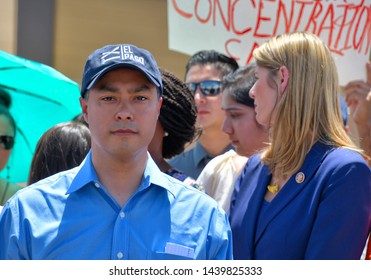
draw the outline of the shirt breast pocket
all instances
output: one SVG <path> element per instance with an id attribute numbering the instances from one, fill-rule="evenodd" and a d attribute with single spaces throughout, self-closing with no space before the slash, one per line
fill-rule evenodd
<path id="1" fill-rule="evenodd" d="M 147 259 L 150 260 L 192 260 L 194 259 L 184 256 L 176 255 L 163 252 L 159 252 L 149 251 L 147 254 Z"/>

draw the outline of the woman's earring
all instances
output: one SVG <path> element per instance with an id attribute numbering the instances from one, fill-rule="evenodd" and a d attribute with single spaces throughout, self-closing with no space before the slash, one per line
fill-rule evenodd
<path id="1" fill-rule="evenodd" d="M 166 130 L 164 133 L 164 137 L 167 137 L 169 134 Z"/>
<path id="2" fill-rule="evenodd" d="M 7 172 L 6 179 L 8 182 L 10 179 L 10 165 L 7 165 L 6 168 Z"/>

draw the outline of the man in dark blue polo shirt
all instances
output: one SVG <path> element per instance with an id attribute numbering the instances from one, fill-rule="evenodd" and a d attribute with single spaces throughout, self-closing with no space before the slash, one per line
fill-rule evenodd
<path id="1" fill-rule="evenodd" d="M 207 163 L 213 158 L 233 148 L 230 142 L 228 135 L 222 132 L 221 128 L 224 118 L 224 113 L 222 109 L 221 81 L 224 76 L 234 71 L 238 68 L 238 64 L 234 59 L 229 57 L 214 50 L 204 50 L 193 55 L 187 63 L 185 81 L 193 93 L 198 111 L 197 120 L 197 125 L 203 130 L 201 135 L 192 148 L 179 155 L 176 156 L 168 161 L 171 165 L 192 177 L 197 178 Z"/>

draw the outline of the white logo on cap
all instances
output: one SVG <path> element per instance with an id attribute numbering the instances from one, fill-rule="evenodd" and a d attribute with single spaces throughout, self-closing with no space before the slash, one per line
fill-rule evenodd
<path id="1" fill-rule="evenodd" d="M 121 45 L 116 47 L 112 50 L 108 52 L 104 52 L 102 55 L 101 60 L 102 64 L 104 64 L 109 61 L 114 59 L 129 60 L 130 60 L 141 63 L 142 65 L 146 64 L 144 62 L 144 58 L 139 56 L 134 55 L 131 49 L 131 46 L 125 45 Z"/>

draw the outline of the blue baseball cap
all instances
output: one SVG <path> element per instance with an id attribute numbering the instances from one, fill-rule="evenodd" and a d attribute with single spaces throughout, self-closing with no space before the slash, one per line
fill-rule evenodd
<path id="1" fill-rule="evenodd" d="M 81 92 L 81 96 L 84 97 L 86 91 L 90 90 L 101 77 L 108 72 L 120 68 L 129 68 L 137 70 L 141 72 L 159 89 L 159 93 L 162 94 L 163 90 L 161 74 L 154 58 L 150 52 L 144 49 L 128 44 L 118 44 L 114 45 L 108 45 L 94 51 L 88 58 L 85 65 L 82 81 Z"/>

